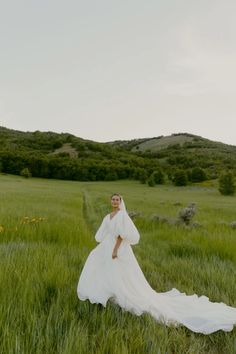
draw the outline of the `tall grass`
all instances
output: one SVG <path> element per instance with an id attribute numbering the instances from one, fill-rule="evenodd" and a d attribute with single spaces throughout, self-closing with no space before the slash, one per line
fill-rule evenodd
<path id="1" fill-rule="evenodd" d="M 188 294 L 195 293 L 208 296 L 212 301 L 222 301 L 236 308 L 236 232 L 226 224 L 236 219 L 235 213 L 236 197 L 221 197 L 216 189 L 202 186 L 181 188 L 166 186 L 151 188 L 132 181 L 112 182 L 88 182 L 84 183 L 64 181 L 35 179 L 24 179 L 20 177 L 0 175 L 0 258 L 0 353 L 9 354 L 55 353 L 66 354 L 89 353 L 158 353 L 162 354 L 171 353 L 211 353 L 236 353 L 236 328 L 231 332 L 227 333 L 220 331 L 207 336 L 194 333 L 182 326 L 176 327 L 167 327 L 157 322 L 147 314 L 136 316 L 124 311 L 109 300 L 105 309 L 98 305 L 80 301 L 77 297 L 76 290 L 78 279 L 88 254 L 96 245 L 94 234 L 103 217 L 110 209 L 109 201 L 111 193 L 118 191 L 124 196 L 128 210 L 140 211 L 141 216 L 136 218 L 135 222 L 141 234 L 140 243 L 132 248 L 145 275 L 151 286 L 157 291 L 166 291 L 174 287 Z M 151 220 L 153 214 L 171 217 L 177 216 L 179 209 L 194 201 L 199 209 L 195 219 L 203 226 L 196 229 L 187 229 L 182 226 L 170 225 Z"/>

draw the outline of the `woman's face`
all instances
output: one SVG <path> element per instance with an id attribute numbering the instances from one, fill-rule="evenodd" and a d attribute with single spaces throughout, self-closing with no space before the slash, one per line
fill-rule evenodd
<path id="1" fill-rule="evenodd" d="M 116 195 L 113 195 L 111 199 L 111 203 L 112 207 L 117 208 L 119 207 L 120 203 L 120 197 Z"/>

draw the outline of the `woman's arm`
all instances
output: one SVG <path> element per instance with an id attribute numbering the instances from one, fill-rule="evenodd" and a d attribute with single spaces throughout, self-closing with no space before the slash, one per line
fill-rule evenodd
<path id="1" fill-rule="evenodd" d="M 116 243 L 113 250 L 112 257 L 113 259 L 117 257 L 117 251 L 122 241 L 122 239 L 120 235 L 117 237 Z"/>

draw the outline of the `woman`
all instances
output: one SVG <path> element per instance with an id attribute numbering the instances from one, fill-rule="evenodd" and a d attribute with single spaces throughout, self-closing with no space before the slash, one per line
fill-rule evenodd
<path id="1" fill-rule="evenodd" d="M 131 246 L 139 243 L 140 234 L 126 211 L 124 202 L 122 197 L 116 193 L 111 198 L 112 212 L 104 217 L 102 223 L 96 233 L 95 238 L 99 244 L 90 253 L 86 261 L 79 280 L 77 288 L 77 293 L 80 300 L 84 300 L 88 299 L 92 303 L 101 303 L 105 308 L 108 299 L 119 305 L 123 310 L 139 315 L 146 312 L 152 315 L 158 322 L 176 326 L 181 324 L 195 332 L 206 334 L 212 333 L 218 330 L 231 331 L 236 323 L 236 308 L 228 306 L 223 303 L 210 302 L 208 297 L 182 293 L 175 288 L 167 292 L 157 293 L 148 283 L 136 259 Z"/>

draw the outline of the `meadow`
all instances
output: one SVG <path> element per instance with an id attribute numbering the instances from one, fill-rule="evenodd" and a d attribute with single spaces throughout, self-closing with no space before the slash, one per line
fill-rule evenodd
<path id="1" fill-rule="evenodd" d="M 229 223 L 236 220 L 236 197 L 222 197 L 214 186 L 202 185 L 183 187 L 164 186 L 149 187 L 136 181 L 94 182 L 80 182 L 51 180 L 35 178 L 25 179 L 21 177 L 1 174 L 0 179 L 0 348 L 0 354 L 78 354 L 82 353 L 111 354 L 145 353 L 166 354 L 236 354 L 236 327 L 230 332 L 219 331 L 210 335 L 196 334 L 182 326 L 176 327 L 168 327 L 157 322 L 148 314 L 137 316 L 123 311 L 109 300 L 106 308 L 78 300 L 76 290 L 79 276 L 89 252 L 96 246 L 94 235 L 104 215 L 110 211 L 110 195 L 114 192 L 120 192 L 124 197 L 128 211 L 135 211 L 141 214 L 133 220 L 141 233 L 140 243 L 132 247 L 136 257 L 150 285 L 158 292 L 167 291 L 174 287 L 189 294 L 207 295 L 211 301 L 224 302 L 236 308 L 236 229 L 230 228 Z M 195 201 L 197 208 L 196 220 L 201 226 L 194 228 L 158 222 L 152 219 L 153 215 L 173 218 L 177 216 L 180 209 L 191 203 Z"/>

